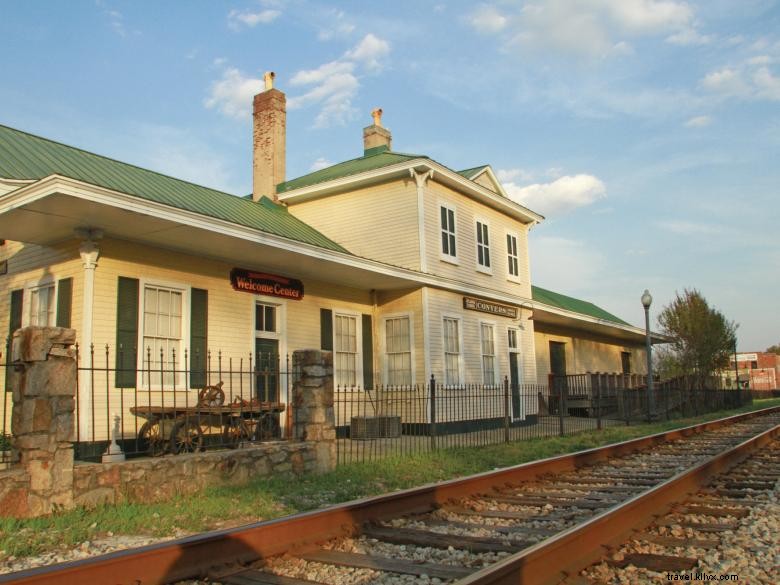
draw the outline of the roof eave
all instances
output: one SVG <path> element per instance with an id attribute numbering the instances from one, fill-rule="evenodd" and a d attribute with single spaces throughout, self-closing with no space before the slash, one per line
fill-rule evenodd
<path id="1" fill-rule="evenodd" d="M 454 171 L 430 159 L 419 158 L 356 174 L 292 190 L 278 195 L 279 200 L 289 205 L 331 195 L 353 188 L 357 188 L 407 175 L 409 169 L 434 170 L 434 179 L 457 189 L 474 198 L 482 200 L 528 224 L 535 224 L 544 220 L 543 216 L 466 178 Z"/>

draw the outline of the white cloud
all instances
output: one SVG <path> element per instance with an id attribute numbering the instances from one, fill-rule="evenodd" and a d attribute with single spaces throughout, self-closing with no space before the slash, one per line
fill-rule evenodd
<path id="1" fill-rule="evenodd" d="M 272 22 L 281 15 L 281 11 L 273 9 L 267 9 L 254 12 L 250 10 L 241 11 L 233 9 L 228 13 L 228 26 L 234 30 L 240 30 L 241 26 L 254 27 L 259 24 L 268 24 Z"/>
<path id="2" fill-rule="evenodd" d="M 709 41 L 709 37 L 700 34 L 696 29 L 693 10 L 688 3 L 677 0 L 531 0 L 512 13 L 499 11 L 494 5 L 482 5 L 469 18 L 470 25 L 479 32 L 493 34 L 507 32 L 510 46 L 516 44 L 525 47 L 593 57 L 601 57 L 625 55 L 633 53 L 633 48 L 627 39 L 648 36 L 662 36 L 670 43 L 683 44 L 702 44 Z"/>
<path id="3" fill-rule="evenodd" d="M 369 33 L 352 49 L 345 54 L 346 59 L 359 62 L 369 69 L 376 70 L 381 68 L 381 59 L 388 55 L 390 51 L 390 45 L 387 41 Z"/>
<path id="4" fill-rule="evenodd" d="M 495 7 L 487 5 L 482 5 L 473 12 L 468 19 L 469 24 L 476 30 L 481 33 L 492 34 L 498 32 L 506 27 L 508 22 L 508 18 L 499 12 Z"/>
<path id="5" fill-rule="evenodd" d="M 711 124 L 712 120 L 710 116 L 702 115 L 691 118 L 684 123 L 685 127 L 696 128 L 705 127 Z"/>
<path id="6" fill-rule="evenodd" d="M 323 169 L 329 167 L 333 165 L 333 163 L 323 157 L 320 157 L 314 161 L 311 166 L 310 169 L 312 172 Z"/>
<path id="7" fill-rule="evenodd" d="M 709 91 L 728 97 L 752 100 L 759 100 L 780 101 L 780 78 L 768 67 L 773 61 L 768 55 L 760 55 L 748 59 L 739 65 L 728 66 L 709 73 L 701 80 L 701 85 Z"/>
<path id="8" fill-rule="evenodd" d="M 580 207 L 589 205 L 602 198 L 606 197 L 606 188 L 603 182 L 593 175 L 580 174 L 572 176 L 563 176 L 549 183 L 538 183 L 522 187 L 510 182 L 503 185 L 511 199 L 525 206 L 546 216 L 559 215 Z"/>
<path id="9" fill-rule="evenodd" d="M 253 96 L 263 90 L 264 84 L 263 79 L 246 77 L 237 69 L 229 66 L 223 73 L 222 78 L 213 83 L 208 96 L 204 103 L 207 108 L 215 108 L 221 113 L 229 117 L 240 119 L 248 117 L 251 113 L 252 102 Z"/>
<path id="10" fill-rule="evenodd" d="M 720 233 L 722 229 L 721 227 L 682 220 L 663 220 L 655 223 L 662 229 L 675 234 L 684 235 L 696 235 Z"/>
<path id="11" fill-rule="evenodd" d="M 315 127 L 320 128 L 344 124 L 354 113 L 352 102 L 359 89 L 361 72 L 375 71 L 382 67 L 382 59 L 390 53 L 390 43 L 370 33 L 339 59 L 323 64 L 315 69 L 298 71 L 291 79 L 290 84 L 297 87 L 314 86 L 301 95 L 291 97 L 288 101 L 288 108 L 293 109 L 319 104 L 320 110 L 315 119 Z"/>

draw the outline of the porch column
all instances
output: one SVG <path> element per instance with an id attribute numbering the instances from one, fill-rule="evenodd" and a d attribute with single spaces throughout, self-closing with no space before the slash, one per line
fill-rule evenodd
<path id="1" fill-rule="evenodd" d="M 77 230 L 78 235 L 86 238 L 79 247 L 79 251 L 83 264 L 84 271 L 83 278 L 83 287 L 82 320 L 80 332 L 80 363 L 81 367 L 90 365 L 91 347 L 93 343 L 93 317 L 95 272 L 100 251 L 94 239 L 99 239 L 103 234 L 98 230 Z M 86 375 L 79 376 L 78 427 L 80 440 L 90 440 L 92 435 L 91 421 L 90 378 Z"/>

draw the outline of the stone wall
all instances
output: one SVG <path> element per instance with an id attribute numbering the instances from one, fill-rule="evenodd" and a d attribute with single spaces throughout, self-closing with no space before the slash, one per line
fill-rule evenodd
<path id="1" fill-rule="evenodd" d="M 13 390 L 12 441 L 14 469 L 0 471 L 0 516 L 34 517 L 78 506 L 90 506 L 123 502 L 151 502 L 193 493 L 209 486 L 242 484 L 253 478 L 284 474 L 300 474 L 329 471 L 335 468 L 335 434 L 333 404 L 332 353 L 315 350 L 301 350 L 293 353 L 294 370 L 301 373 L 293 386 L 294 440 L 247 444 L 246 448 L 97 464 L 74 462 L 73 452 L 76 366 L 73 349 L 75 330 L 55 327 L 29 327 L 15 331 L 13 340 L 11 385 Z"/>
<path id="2" fill-rule="evenodd" d="M 209 486 L 226 485 L 241 485 L 253 478 L 283 474 L 300 474 L 316 472 L 322 470 L 317 455 L 317 444 L 310 442 L 280 442 L 256 444 L 248 448 L 132 460 L 119 463 L 77 463 L 74 469 L 73 494 L 75 505 L 89 507 L 102 504 L 111 504 L 123 502 L 152 502 L 195 493 Z"/>

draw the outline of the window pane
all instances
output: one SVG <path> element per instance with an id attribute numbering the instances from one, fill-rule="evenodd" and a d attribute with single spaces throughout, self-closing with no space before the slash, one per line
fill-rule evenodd
<path id="1" fill-rule="evenodd" d="M 441 207 L 440 209 L 441 225 L 442 230 L 447 230 L 448 228 L 447 215 L 447 210 L 445 207 Z"/>
<path id="2" fill-rule="evenodd" d="M 276 331 L 275 317 L 276 311 L 276 307 L 270 306 L 265 306 L 265 331 L 272 332 Z"/>
<path id="3" fill-rule="evenodd" d="M 258 304 L 255 308 L 255 330 L 260 331 L 265 331 L 264 322 L 264 309 L 263 305 Z"/>

